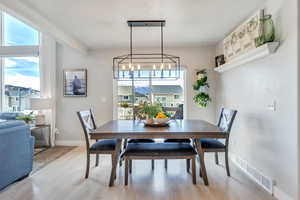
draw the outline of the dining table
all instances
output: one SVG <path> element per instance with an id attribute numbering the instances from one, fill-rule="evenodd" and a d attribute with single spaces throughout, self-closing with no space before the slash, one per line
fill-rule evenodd
<path id="1" fill-rule="evenodd" d="M 202 149 L 200 139 L 203 138 L 226 138 L 228 135 L 217 126 L 209 122 L 202 120 L 173 120 L 169 121 L 168 126 L 164 127 L 150 127 L 146 126 L 142 120 L 112 120 L 98 127 L 90 132 L 90 137 L 95 140 L 110 139 L 116 139 L 116 146 L 115 150 L 117 154 L 112 162 L 112 168 L 110 177 L 110 181 L 109 185 L 113 187 L 116 175 L 116 171 L 121 152 L 122 145 L 122 141 L 129 139 L 159 138 L 164 139 L 185 139 L 187 138 L 192 139 L 197 153 L 199 157 L 201 174 L 205 185 L 209 185 L 206 169 L 204 158 L 204 153 Z"/>

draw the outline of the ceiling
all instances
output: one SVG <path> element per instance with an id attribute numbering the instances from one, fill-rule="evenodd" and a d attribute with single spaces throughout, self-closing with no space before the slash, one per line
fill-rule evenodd
<path id="1" fill-rule="evenodd" d="M 209 44 L 214 44 L 221 40 L 241 22 L 264 4 L 264 0 L 164 0 L 80 0 L 50 0 L 46 1 L 36 0 L 23 0 L 21 1 L 37 11 L 43 16 L 62 30 L 83 43 L 90 49 L 109 48 L 119 48 L 128 47 L 129 43 L 129 29 L 126 23 L 127 20 L 162 19 L 166 19 L 165 36 L 165 47 L 192 46 L 197 46 Z M 160 33 L 158 28 L 136 28 L 133 33 L 135 47 L 155 47 L 160 45 Z"/>

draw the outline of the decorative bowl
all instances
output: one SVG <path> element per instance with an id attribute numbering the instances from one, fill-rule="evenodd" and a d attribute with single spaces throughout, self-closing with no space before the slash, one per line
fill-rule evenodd
<path id="1" fill-rule="evenodd" d="M 144 121 L 145 126 L 154 127 L 165 127 L 169 126 L 169 120 L 171 119 L 167 118 L 163 119 L 164 118 L 156 118 L 152 120 L 148 120 Z"/>
<path id="2" fill-rule="evenodd" d="M 168 123 L 170 119 L 168 118 L 155 118 L 154 121 L 154 123 L 160 124 L 164 124 Z"/>

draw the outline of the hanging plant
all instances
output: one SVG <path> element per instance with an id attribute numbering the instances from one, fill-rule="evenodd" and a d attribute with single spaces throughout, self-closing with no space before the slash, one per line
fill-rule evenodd
<path id="1" fill-rule="evenodd" d="M 193 89 L 199 93 L 195 95 L 193 99 L 196 104 L 202 107 L 207 107 L 207 106 L 211 100 L 211 99 L 208 93 L 207 94 L 208 87 L 209 89 L 209 84 L 207 83 L 208 79 L 206 69 L 199 71 L 196 73 L 197 77 L 196 83 L 193 85 Z"/>

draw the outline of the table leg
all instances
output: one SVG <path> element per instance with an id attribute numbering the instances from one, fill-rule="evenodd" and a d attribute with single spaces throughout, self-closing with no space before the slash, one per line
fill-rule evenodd
<path id="1" fill-rule="evenodd" d="M 114 185 L 114 179 L 115 181 L 117 167 L 120 153 L 122 140 L 121 139 L 117 139 L 115 153 L 112 154 L 112 166 L 110 180 L 109 185 L 110 187 Z"/>
<path id="2" fill-rule="evenodd" d="M 201 144 L 199 139 L 195 139 L 194 141 L 195 141 L 196 148 L 199 156 L 200 164 L 203 180 L 205 185 L 207 186 L 209 185 L 207 175 L 205 164 L 204 157 L 204 153 L 202 149 Z"/>

